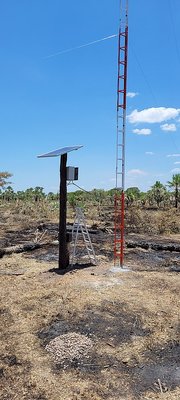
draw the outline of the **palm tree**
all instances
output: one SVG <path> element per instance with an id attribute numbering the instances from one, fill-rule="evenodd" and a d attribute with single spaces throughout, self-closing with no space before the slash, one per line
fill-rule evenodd
<path id="1" fill-rule="evenodd" d="M 101 189 L 93 189 L 91 192 L 91 197 L 93 201 L 98 203 L 101 204 L 102 204 L 102 203 L 105 198 L 106 194 L 105 190 Z"/>
<path id="2" fill-rule="evenodd" d="M 57 195 L 55 193 L 51 192 L 50 191 L 47 195 L 47 199 L 51 201 L 57 200 Z"/>
<path id="3" fill-rule="evenodd" d="M 34 197 L 35 202 L 42 200 L 44 197 L 45 199 L 45 195 L 43 187 L 36 186 L 38 187 L 35 187 L 33 191 Z"/>
<path id="4" fill-rule="evenodd" d="M 7 201 L 9 202 L 10 201 L 14 199 L 15 199 L 15 193 L 12 187 L 11 186 L 7 186 L 7 187 L 4 192 L 3 194 L 3 198 Z"/>
<path id="5" fill-rule="evenodd" d="M 126 206 L 131 205 L 140 198 L 140 191 L 138 187 L 130 187 L 128 188 L 127 188 L 125 192 L 125 196 L 127 204 L 128 205 Z"/>
<path id="6" fill-rule="evenodd" d="M 26 189 L 24 193 L 25 195 L 25 199 L 29 201 L 33 201 L 32 200 L 34 196 L 34 190 L 31 186 L 31 188 Z"/>
<path id="7" fill-rule="evenodd" d="M 157 205 L 159 209 L 161 202 L 165 201 L 165 200 L 167 196 L 167 192 L 166 188 L 160 181 L 156 181 L 155 183 L 148 192 L 148 198 L 150 202 L 155 202 Z"/>
<path id="8" fill-rule="evenodd" d="M 24 191 L 17 191 L 17 200 L 25 200 L 25 198 L 26 196 Z"/>
<path id="9" fill-rule="evenodd" d="M 176 174 L 174 174 L 171 181 L 168 181 L 168 185 L 170 188 L 174 188 L 175 190 L 175 207 L 178 208 L 179 193 L 180 185 L 180 173 Z"/>

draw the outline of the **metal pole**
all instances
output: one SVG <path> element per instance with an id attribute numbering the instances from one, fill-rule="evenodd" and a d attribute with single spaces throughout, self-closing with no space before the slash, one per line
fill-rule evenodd
<path id="1" fill-rule="evenodd" d="M 67 204 L 67 190 L 66 173 L 67 153 L 66 153 L 62 155 L 61 154 L 60 163 L 60 188 L 59 209 L 59 266 L 58 264 L 59 269 L 65 269 L 68 267 L 69 263 L 69 255 L 67 243 L 66 230 L 66 226 Z"/>
<path id="2" fill-rule="evenodd" d="M 115 207 L 115 214 L 114 237 L 114 264 L 118 263 L 119 266 L 123 267 L 124 251 L 124 219 L 125 197 L 125 150 L 126 128 L 126 113 L 127 79 L 128 43 L 128 0 L 120 0 L 120 23 L 118 39 L 118 70 L 117 93 L 117 123 L 116 156 L 116 182 Z"/>

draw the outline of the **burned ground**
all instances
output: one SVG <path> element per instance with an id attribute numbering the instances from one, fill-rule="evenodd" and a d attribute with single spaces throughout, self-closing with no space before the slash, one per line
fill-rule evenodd
<path id="1" fill-rule="evenodd" d="M 138 246 L 126 248 L 125 263 L 128 268 L 123 271 L 112 271 L 112 235 L 111 228 L 95 229 L 93 226 L 91 235 L 99 262 L 97 266 L 89 265 L 87 259 L 80 264 L 68 269 L 64 274 L 57 274 L 58 247 L 52 241 L 57 240 L 58 223 L 44 222 L 31 224 L 31 227 L 14 224 L 12 229 L 1 230 L 1 248 L 36 241 L 40 238 L 45 242 L 43 247 L 32 251 L 15 254 L 4 255 L 0 260 L 1 304 L 0 312 L 2 344 L 0 354 L 0 380 L 2 400 L 91 400 L 148 400 L 153 399 L 178 400 L 180 396 L 179 297 L 179 252 L 172 250 L 155 250 L 149 245 L 145 248 Z M 93 344 L 87 355 L 62 362 L 55 362 L 50 353 L 46 351 L 46 346 L 52 339 L 69 333 L 78 334 L 91 339 Z M 130 234 L 125 237 L 127 242 L 169 245 L 179 246 L 180 242 L 177 234 L 168 237 L 137 234 Z"/>

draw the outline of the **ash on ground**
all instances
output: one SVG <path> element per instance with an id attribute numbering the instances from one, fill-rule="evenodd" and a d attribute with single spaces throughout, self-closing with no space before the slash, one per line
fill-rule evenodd
<path id="1" fill-rule="evenodd" d="M 54 361 L 58 364 L 62 366 L 67 367 L 75 363 L 81 363 L 81 359 L 88 358 L 88 354 L 93 346 L 93 341 L 89 338 L 87 336 L 83 335 L 73 332 L 71 332 L 57 337 L 50 341 L 46 346 L 46 350 L 52 354 Z"/>

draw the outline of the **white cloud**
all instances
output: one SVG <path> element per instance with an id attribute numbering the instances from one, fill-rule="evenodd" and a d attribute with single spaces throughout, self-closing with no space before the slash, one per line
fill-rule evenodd
<path id="1" fill-rule="evenodd" d="M 180 164 L 180 161 L 178 161 L 173 163 L 176 165 Z"/>
<path id="2" fill-rule="evenodd" d="M 175 168 L 170 171 L 173 173 L 179 173 L 180 172 L 180 168 Z"/>
<path id="3" fill-rule="evenodd" d="M 141 129 L 135 129 L 134 128 L 133 133 L 140 135 L 150 135 L 152 133 L 151 129 L 145 128 Z"/>
<path id="4" fill-rule="evenodd" d="M 177 154 L 168 154 L 167 157 L 180 157 L 180 153 L 175 153 Z"/>
<path id="5" fill-rule="evenodd" d="M 166 121 L 170 119 L 174 119 L 179 116 L 180 112 L 180 109 L 173 108 L 157 107 L 158 108 L 153 107 L 151 108 L 150 108 L 139 111 L 136 109 L 127 117 L 130 123 L 160 123 L 164 121 Z"/>
<path id="6" fill-rule="evenodd" d="M 148 152 L 145 152 L 145 154 L 150 155 L 154 155 L 155 153 L 150 151 L 146 151 Z"/>
<path id="7" fill-rule="evenodd" d="M 166 131 L 173 132 L 177 130 L 176 125 L 174 123 L 170 124 L 166 123 L 160 126 L 161 130 Z"/>
<path id="8" fill-rule="evenodd" d="M 146 172 L 142 170 L 136 169 L 131 169 L 133 170 L 129 170 L 128 173 L 127 171 L 128 175 L 136 175 L 137 176 L 142 175 L 146 175 Z"/>
<path id="9" fill-rule="evenodd" d="M 126 97 L 133 98 L 139 94 L 140 93 L 134 92 L 128 92 L 127 95 L 128 96 Z"/>

